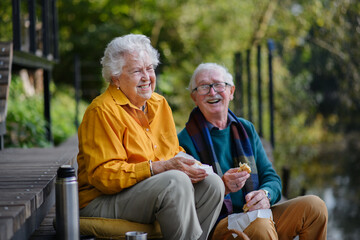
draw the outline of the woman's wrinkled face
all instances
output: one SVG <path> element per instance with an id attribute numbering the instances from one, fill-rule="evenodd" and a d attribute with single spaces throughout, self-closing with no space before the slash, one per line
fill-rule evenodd
<path id="1" fill-rule="evenodd" d="M 140 108 L 145 104 L 146 100 L 150 99 L 156 85 L 156 78 L 155 71 L 150 57 L 144 50 L 139 52 L 125 53 L 124 57 L 125 63 L 122 69 L 121 75 L 117 77 L 113 77 L 113 83 L 125 94 L 132 104 Z"/>

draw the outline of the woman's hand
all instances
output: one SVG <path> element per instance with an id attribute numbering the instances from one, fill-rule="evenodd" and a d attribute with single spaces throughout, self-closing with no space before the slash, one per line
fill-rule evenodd
<path id="1" fill-rule="evenodd" d="M 250 174 L 245 171 L 238 172 L 239 168 L 231 168 L 233 169 L 229 169 L 223 176 L 222 179 L 225 185 L 225 194 L 227 194 L 231 192 L 236 192 L 243 188 L 247 179 L 250 177 Z"/>
<path id="2" fill-rule="evenodd" d="M 184 157 L 178 156 L 176 156 L 166 161 L 160 161 L 152 162 L 153 171 L 155 175 L 162 172 L 170 170 L 178 170 L 183 172 L 188 175 L 192 183 L 196 183 L 203 180 L 208 175 L 204 169 L 200 169 L 192 167 L 193 164 L 196 163 L 196 160 L 190 159 Z"/>
<path id="3" fill-rule="evenodd" d="M 270 208 L 270 203 L 268 198 L 263 190 L 256 190 L 258 191 L 253 191 L 249 193 L 245 196 L 245 200 L 249 209 L 249 211 L 253 211 L 259 209 L 266 209 Z"/>

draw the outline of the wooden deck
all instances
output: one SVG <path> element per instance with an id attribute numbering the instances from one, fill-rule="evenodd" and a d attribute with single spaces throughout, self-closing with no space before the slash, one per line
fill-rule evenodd
<path id="1" fill-rule="evenodd" d="M 42 223 L 41 224 L 30 237 L 29 240 L 56 240 L 56 231 L 53 225 L 53 219 L 54 219 L 56 215 L 55 206 L 52 208 L 51 208 L 47 215 L 45 217 Z"/>
<path id="2" fill-rule="evenodd" d="M 0 151 L 0 240 L 17 239 L 29 239 L 44 220 L 47 214 L 54 210 L 55 200 L 55 181 L 57 168 L 64 164 L 72 164 L 75 159 L 78 150 L 77 138 L 73 137 L 61 146 L 52 148 L 33 148 L 29 149 L 11 148 Z"/>

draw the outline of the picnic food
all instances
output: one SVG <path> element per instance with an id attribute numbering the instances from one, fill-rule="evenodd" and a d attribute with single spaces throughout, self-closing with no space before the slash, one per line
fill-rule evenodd
<path id="1" fill-rule="evenodd" d="M 245 213 L 249 211 L 249 208 L 246 203 L 245 203 L 243 207 L 243 210 Z"/>
<path id="2" fill-rule="evenodd" d="M 249 174 L 251 173 L 251 169 L 249 165 L 246 163 L 239 163 L 239 168 L 238 172 L 245 171 L 249 173 Z"/>
<path id="3" fill-rule="evenodd" d="M 195 159 L 195 163 L 201 166 L 203 165 L 200 161 L 196 160 Z"/>

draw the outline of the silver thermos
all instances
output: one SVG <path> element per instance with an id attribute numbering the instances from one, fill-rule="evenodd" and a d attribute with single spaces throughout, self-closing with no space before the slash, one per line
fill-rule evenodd
<path id="1" fill-rule="evenodd" d="M 57 239 L 62 240 L 76 240 L 80 239 L 79 220 L 79 210 L 78 189 L 78 185 L 76 176 L 74 168 L 69 165 L 61 165 L 57 171 L 56 186 L 56 225 Z"/>

